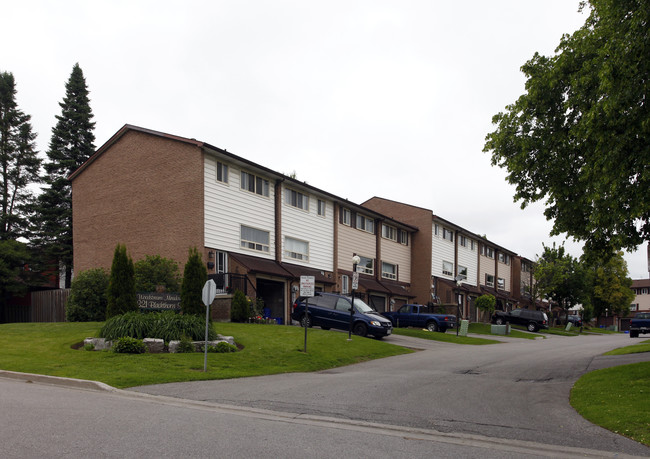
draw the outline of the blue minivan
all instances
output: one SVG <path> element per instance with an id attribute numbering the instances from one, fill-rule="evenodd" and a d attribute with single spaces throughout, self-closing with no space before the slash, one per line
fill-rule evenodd
<path id="1" fill-rule="evenodd" d="M 306 325 L 310 327 L 316 325 L 326 330 L 331 329 L 349 330 L 350 318 L 351 296 L 321 292 L 316 292 L 315 297 L 298 297 L 294 303 L 291 315 L 292 319 L 300 322 L 303 327 Z M 361 336 L 370 335 L 379 339 L 392 333 L 392 323 L 369 306 L 362 299 L 354 298 L 354 312 L 352 316 L 352 330 L 354 334 Z M 305 308 L 307 302 L 307 315 L 305 315 Z"/>

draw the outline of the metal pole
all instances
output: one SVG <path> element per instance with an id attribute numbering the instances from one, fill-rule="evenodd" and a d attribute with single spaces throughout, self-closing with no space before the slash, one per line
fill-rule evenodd
<path id="1" fill-rule="evenodd" d="M 349 341 L 351 341 L 352 329 L 353 321 L 354 305 L 355 291 L 354 286 L 354 282 L 353 280 L 352 290 L 351 302 L 350 311 L 349 332 L 348 342 Z M 353 264 L 353 279 L 354 279 L 355 274 L 357 271 L 357 263 Z"/>
<path id="2" fill-rule="evenodd" d="M 306 354 L 307 350 L 307 338 L 308 320 L 309 322 L 308 313 L 308 297 L 305 298 L 304 326 L 305 324 L 304 347 L 304 351 Z"/>
<path id="3" fill-rule="evenodd" d="M 206 323 L 205 334 L 204 355 L 204 372 L 207 372 L 207 358 L 208 342 L 209 320 L 209 305 L 210 304 L 206 305 Z"/>

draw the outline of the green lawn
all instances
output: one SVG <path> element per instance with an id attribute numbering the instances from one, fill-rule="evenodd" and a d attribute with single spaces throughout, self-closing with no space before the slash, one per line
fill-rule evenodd
<path id="1" fill-rule="evenodd" d="M 304 329 L 297 327 L 250 324 L 216 323 L 215 327 L 218 333 L 233 336 L 238 344 L 244 346 L 240 352 L 225 354 L 208 353 L 208 372 L 203 372 L 204 354 L 142 354 L 138 355 L 118 354 L 107 351 L 92 351 L 76 350 L 71 347 L 89 337 L 96 337 L 102 323 L 28 323 L 24 324 L 0 324 L 0 369 L 14 371 L 100 381 L 119 388 L 170 382 L 234 378 L 292 372 L 311 372 L 411 352 L 410 350 L 381 341 L 353 336 L 352 341 L 347 341 L 348 334 L 312 329 L 308 330 L 307 353 L 304 352 Z"/>
<path id="2" fill-rule="evenodd" d="M 605 355 L 620 355 L 637 353 L 650 352 L 650 340 L 641 341 L 621 348 L 615 349 L 604 354 Z M 630 341 L 634 342 L 633 340 Z"/>
<path id="3" fill-rule="evenodd" d="M 650 362 L 644 362 L 635 364 L 621 366 L 594 371 L 582 376 L 576 383 L 571 392 L 570 402 L 579 414 L 588 420 L 609 430 L 650 446 L 650 376 Z"/>
<path id="4" fill-rule="evenodd" d="M 456 329 L 448 330 L 444 333 L 436 332 L 431 332 L 427 330 L 416 328 L 393 328 L 393 334 L 408 336 L 419 338 L 451 343 L 475 345 L 496 344 L 500 343 L 500 341 L 482 338 L 456 336 Z"/>
<path id="5" fill-rule="evenodd" d="M 469 323 L 469 333 L 488 335 L 491 335 L 491 324 L 481 323 Z M 511 326 L 510 334 L 505 336 L 513 337 L 516 338 L 529 339 L 533 340 L 539 337 L 542 337 L 542 335 L 524 332 L 518 330 L 512 327 Z M 502 335 L 493 335 L 496 336 L 504 336 Z"/>

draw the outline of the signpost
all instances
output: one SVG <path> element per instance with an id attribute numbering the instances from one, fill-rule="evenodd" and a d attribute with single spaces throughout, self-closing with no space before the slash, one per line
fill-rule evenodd
<path id="1" fill-rule="evenodd" d="M 209 307 L 216 295 L 216 286 L 215 282 L 210 278 L 204 285 L 202 292 L 202 300 L 206 308 L 206 324 L 205 333 L 204 356 L 204 372 L 207 372 L 207 356 L 208 342 L 209 320 Z"/>
<path id="2" fill-rule="evenodd" d="M 305 331 L 304 344 L 304 352 L 307 353 L 307 342 L 308 316 L 308 298 L 315 296 L 315 276 L 300 276 L 300 297 L 306 297 L 305 303 L 304 320 Z"/>

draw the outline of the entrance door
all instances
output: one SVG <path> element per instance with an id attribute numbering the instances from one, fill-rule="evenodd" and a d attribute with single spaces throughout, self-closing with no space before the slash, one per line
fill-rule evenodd
<path id="1" fill-rule="evenodd" d="M 284 297 L 285 283 L 281 282 L 258 278 L 256 287 L 258 298 L 262 298 L 264 302 L 264 308 L 268 310 L 269 317 L 277 319 L 280 318 L 284 324 L 285 314 L 285 299 Z"/>

